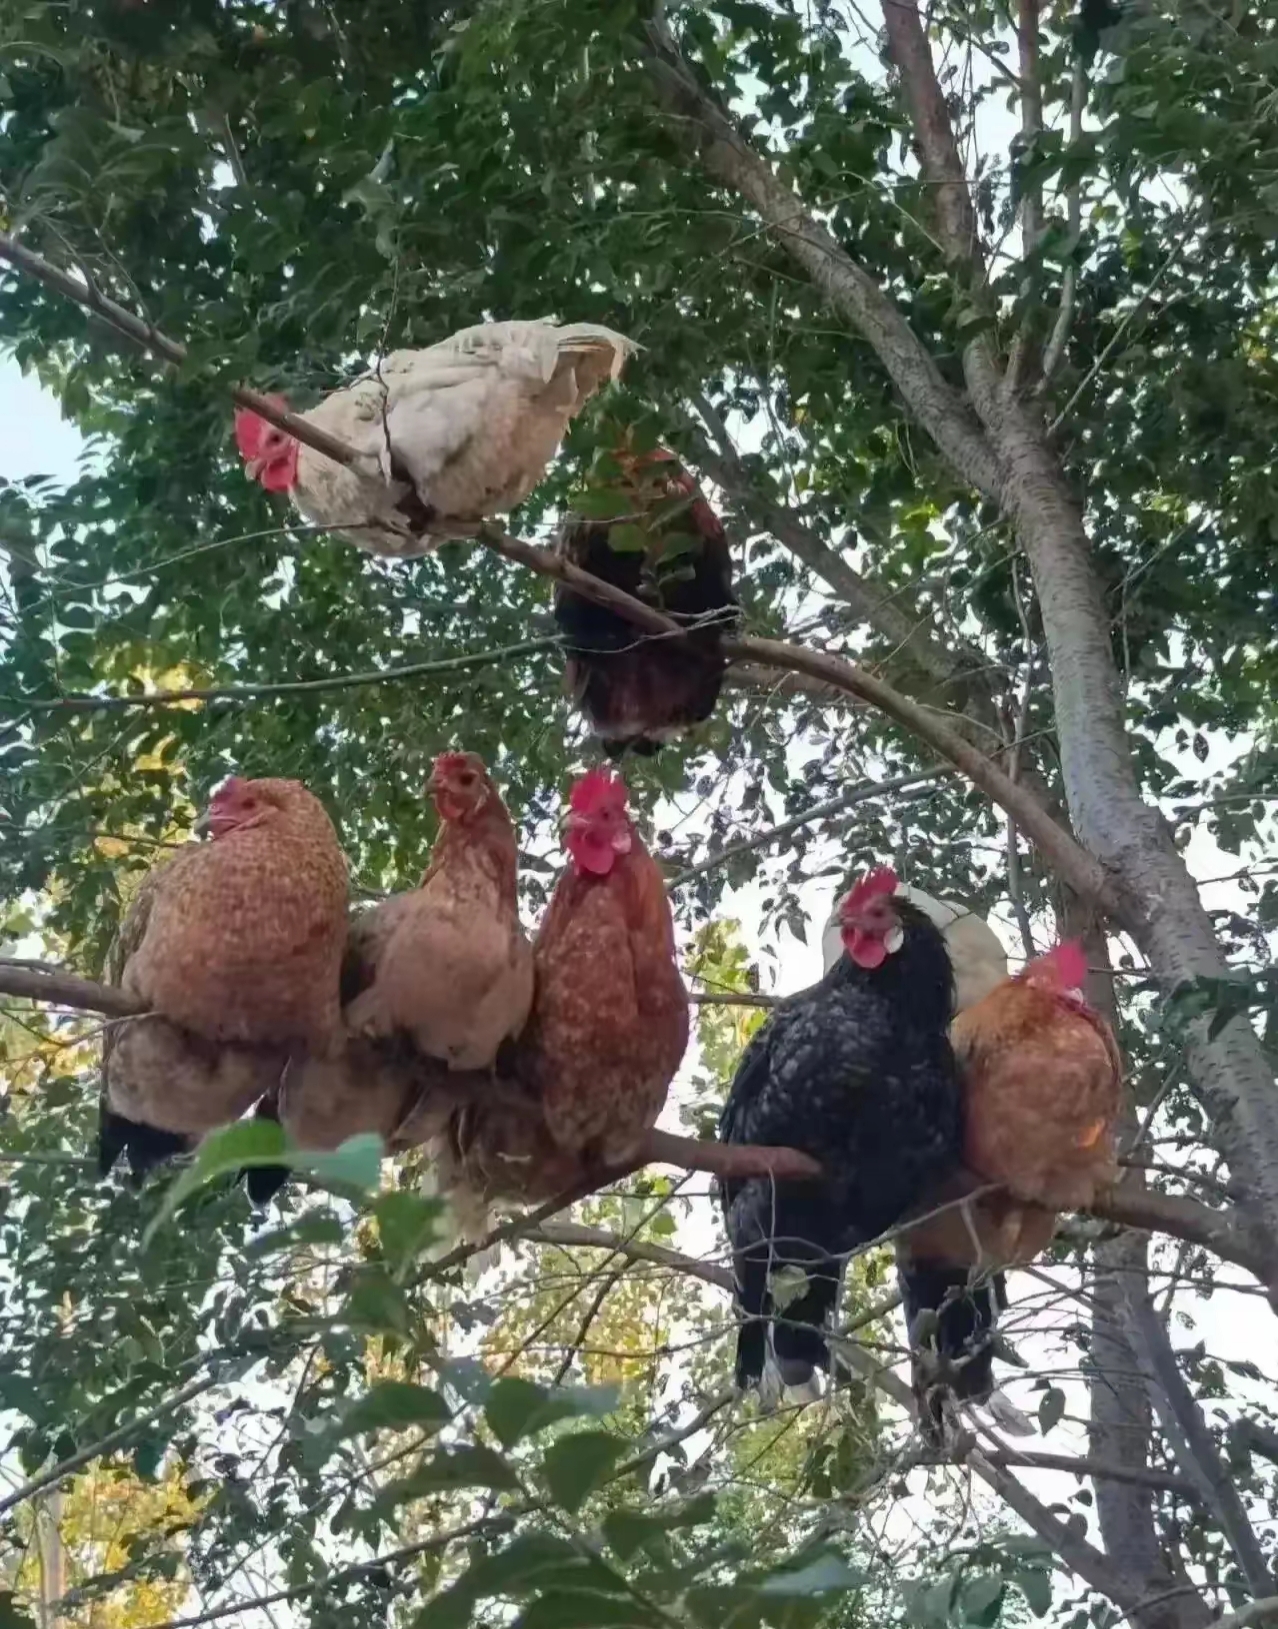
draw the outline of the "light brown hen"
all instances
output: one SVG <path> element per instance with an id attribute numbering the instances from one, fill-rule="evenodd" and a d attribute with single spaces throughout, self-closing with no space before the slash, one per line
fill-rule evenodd
<path id="1" fill-rule="evenodd" d="M 138 1173 L 220 1124 L 235 1120 L 276 1083 L 289 1054 L 326 1053 L 340 1037 L 338 986 L 346 918 L 347 868 L 333 827 L 318 800 L 296 781 L 228 779 L 212 798 L 202 824 L 212 835 L 211 843 L 186 847 L 144 881 L 120 929 L 109 973 L 152 1012 L 110 1027 L 104 1049 L 99 1163 L 105 1172 L 123 1152 Z"/>
<path id="2" fill-rule="evenodd" d="M 473 753 L 449 752 L 437 758 L 426 790 L 434 797 L 441 824 L 428 867 L 416 892 L 395 896 L 367 913 L 353 925 L 354 954 L 366 965 L 368 981 L 344 1010 L 349 1034 L 374 1039 L 404 1035 L 423 1057 L 438 1059 L 457 1071 L 491 1067 L 503 1042 L 520 1034 L 527 1019 L 533 992 L 532 952 L 519 920 L 516 888 L 517 840 L 509 814 L 481 760 Z"/>

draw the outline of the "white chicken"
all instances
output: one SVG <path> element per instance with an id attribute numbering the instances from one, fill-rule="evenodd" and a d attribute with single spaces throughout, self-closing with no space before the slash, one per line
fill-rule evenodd
<path id="1" fill-rule="evenodd" d="M 901 885 L 896 893 L 923 911 L 942 932 L 953 968 L 955 983 L 955 1014 L 960 1013 L 981 1000 L 1008 977 L 1008 960 L 1002 942 L 986 921 L 958 902 L 938 900 L 917 889 Z M 834 914 L 823 931 L 822 948 L 824 970 L 828 972 L 843 953 L 839 916 L 839 900 Z"/>
<path id="2" fill-rule="evenodd" d="M 486 517 L 507 512 L 535 490 L 571 422 L 601 385 L 617 376 L 637 344 L 606 328 L 589 324 L 558 325 L 544 320 L 479 324 L 425 349 L 393 352 L 374 371 L 335 391 L 301 418 L 351 446 L 361 458 L 349 468 L 302 444 L 246 408 L 236 411 L 235 436 L 249 476 L 271 492 L 287 492 L 305 519 L 333 530 L 369 553 L 398 558 L 422 555 Z M 286 398 L 272 397 L 277 406 L 288 409 Z"/>

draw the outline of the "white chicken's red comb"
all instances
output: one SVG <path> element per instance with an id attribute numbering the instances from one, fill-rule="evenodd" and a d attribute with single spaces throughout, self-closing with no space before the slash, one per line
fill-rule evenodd
<path id="1" fill-rule="evenodd" d="M 898 887 L 898 876 L 890 866 L 877 867 L 855 884 L 846 897 L 843 908 L 844 912 L 860 909 L 872 899 L 880 895 L 892 895 Z"/>
<path id="2" fill-rule="evenodd" d="M 1053 985 L 1060 990 L 1080 989 L 1086 980 L 1088 969 L 1086 955 L 1080 941 L 1070 940 L 1061 943 L 1049 952 L 1029 963 L 1023 971 L 1037 982 Z"/>

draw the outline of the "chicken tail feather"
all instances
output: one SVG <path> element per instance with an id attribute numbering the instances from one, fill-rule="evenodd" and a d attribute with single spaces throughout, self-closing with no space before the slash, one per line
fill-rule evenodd
<path id="1" fill-rule="evenodd" d="M 289 1176 L 289 1169 L 283 1165 L 248 1166 L 238 1174 L 243 1178 L 250 1202 L 257 1208 L 264 1208 L 285 1185 Z M 279 1122 L 278 1106 L 273 1099 L 263 1098 L 254 1109 L 254 1119 Z"/>
<path id="2" fill-rule="evenodd" d="M 968 1269 L 910 1260 L 900 1263 L 898 1269 L 913 1360 L 915 1393 L 918 1403 L 920 1427 L 926 1440 L 935 1445 L 942 1440 L 946 1401 L 986 1403 L 993 1391 L 993 1337 L 998 1315 L 1007 1304 L 1004 1274 L 971 1282 Z"/>
<path id="3" fill-rule="evenodd" d="M 104 1099 L 101 1105 L 97 1149 L 98 1173 L 105 1178 L 123 1155 L 126 1159 L 134 1182 L 139 1184 L 149 1171 L 178 1155 L 190 1151 L 190 1138 L 143 1123 L 131 1120 L 110 1108 Z"/>

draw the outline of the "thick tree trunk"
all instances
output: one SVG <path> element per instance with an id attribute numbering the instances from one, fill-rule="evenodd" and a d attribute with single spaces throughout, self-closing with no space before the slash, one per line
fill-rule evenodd
<path id="1" fill-rule="evenodd" d="M 1143 1281 L 1147 1268 L 1148 1240 L 1143 1234 L 1126 1233 L 1097 1247 L 1090 1357 L 1095 1371 L 1090 1380 L 1091 1412 L 1088 1455 L 1094 1459 L 1138 1471 L 1146 1468 L 1153 1421 L 1148 1391 L 1138 1376 L 1138 1364 L 1121 1319 L 1122 1289 L 1119 1275 L 1125 1273 Z M 1096 1514 L 1105 1553 L 1125 1578 L 1138 1583 L 1150 1606 L 1131 1613 L 1136 1629 L 1205 1629 L 1212 1612 L 1197 1591 L 1179 1594 L 1163 1559 L 1155 1522 L 1152 1491 L 1107 1477 L 1094 1480 Z"/>
<path id="2" fill-rule="evenodd" d="M 1125 921 L 1165 989 L 1200 976 L 1229 977 L 1229 969 L 1195 883 L 1175 848 L 1165 821 L 1141 796 L 1126 730 L 1123 697 L 1106 615 L 1079 511 L 1032 410 L 1016 402 L 991 412 L 990 429 L 1006 473 L 1003 501 L 1029 558 L 1049 650 L 1061 760 L 1071 821 L 1080 841 L 1105 866 L 1125 898 Z M 1194 1028 L 1187 1053 L 1192 1078 L 1213 1122 L 1213 1138 L 1248 1195 L 1251 1209 L 1273 1238 L 1278 1238 L 1278 1099 L 1273 1074 L 1246 1018 L 1236 1018 L 1212 1041 L 1206 1019 Z"/>

